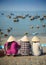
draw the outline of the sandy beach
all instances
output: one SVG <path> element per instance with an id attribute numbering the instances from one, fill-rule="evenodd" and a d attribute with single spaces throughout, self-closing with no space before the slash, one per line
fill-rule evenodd
<path id="1" fill-rule="evenodd" d="M 17 56 L 15 57 L 11 56 L 9 57 L 5 56 L 0 58 L 0 65 L 46 65 L 46 55 L 42 55 L 44 56 Z"/>
<path id="2" fill-rule="evenodd" d="M 46 45 L 46 36 L 38 36 L 40 39 L 40 43 L 43 44 L 45 43 Z M 6 41 L 7 41 L 8 37 L 4 37 L 2 38 L 1 39 L 3 45 Z M 18 36 L 14 38 L 17 40 L 15 41 L 17 41 L 23 37 L 21 36 L 22 37 Z M 31 43 L 33 42 L 31 40 L 33 36 L 30 36 L 28 37 Z"/>

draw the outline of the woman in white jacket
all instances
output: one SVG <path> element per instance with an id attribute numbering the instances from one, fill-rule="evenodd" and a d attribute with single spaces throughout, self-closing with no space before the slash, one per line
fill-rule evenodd
<path id="1" fill-rule="evenodd" d="M 33 55 L 37 56 L 41 55 L 42 51 L 42 47 L 41 47 L 39 38 L 36 36 L 35 35 L 32 39 L 33 44 L 32 45 L 32 49 Z"/>

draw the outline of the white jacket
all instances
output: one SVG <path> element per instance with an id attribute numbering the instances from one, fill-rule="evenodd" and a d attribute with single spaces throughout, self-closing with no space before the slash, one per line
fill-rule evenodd
<path id="1" fill-rule="evenodd" d="M 37 56 L 41 54 L 40 43 L 33 43 L 32 47 L 33 55 Z"/>

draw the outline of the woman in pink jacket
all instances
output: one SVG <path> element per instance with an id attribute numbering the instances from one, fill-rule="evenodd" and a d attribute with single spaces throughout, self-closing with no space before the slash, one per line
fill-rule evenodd
<path id="1" fill-rule="evenodd" d="M 4 46 L 6 54 L 7 55 L 17 55 L 18 51 L 19 47 L 20 49 L 20 44 L 19 46 L 17 42 L 16 42 L 14 37 L 12 36 L 11 35 Z"/>

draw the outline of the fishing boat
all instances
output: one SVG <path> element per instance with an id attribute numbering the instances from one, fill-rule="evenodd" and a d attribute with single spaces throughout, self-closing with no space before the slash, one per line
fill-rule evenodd
<path id="1" fill-rule="evenodd" d="M 34 16 L 31 16 L 30 20 L 34 20 Z"/>
<path id="2" fill-rule="evenodd" d="M 16 22 L 19 22 L 19 19 L 15 19 L 12 21 Z"/>
<path id="3" fill-rule="evenodd" d="M 44 20 L 44 17 L 40 17 L 40 20 Z"/>

